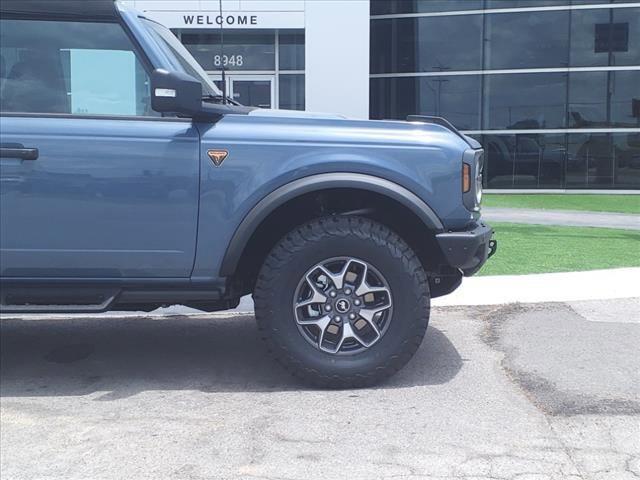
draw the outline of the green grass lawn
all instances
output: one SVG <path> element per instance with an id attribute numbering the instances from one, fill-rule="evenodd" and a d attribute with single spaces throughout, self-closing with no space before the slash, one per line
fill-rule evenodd
<path id="1" fill-rule="evenodd" d="M 545 226 L 503 223 L 491 224 L 496 232 L 495 237 L 498 241 L 498 250 L 482 269 L 479 275 L 499 275 L 573 271 L 578 271 L 622 267 L 640 267 L 640 231 L 635 231 L 593 228 Z"/>
<path id="2" fill-rule="evenodd" d="M 485 194 L 483 201 L 483 206 L 492 207 L 500 207 L 546 209 L 557 209 L 602 212 L 614 212 L 640 214 L 640 195 L 599 195 L 577 194 Z"/>

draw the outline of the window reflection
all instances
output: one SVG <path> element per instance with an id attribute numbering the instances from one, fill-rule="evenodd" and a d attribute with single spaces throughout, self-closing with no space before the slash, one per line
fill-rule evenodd
<path id="1" fill-rule="evenodd" d="M 640 8 L 625 8 L 623 9 L 609 9 L 575 10 L 571 12 L 571 45 L 570 60 L 572 66 L 586 66 L 631 65 L 640 63 Z"/>
<path id="2" fill-rule="evenodd" d="M 612 71 L 610 72 L 575 72 L 570 74 L 569 87 L 569 126 L 573 128 L 588 128 L 607 127 L 630 128 L 640 126 L 640 112 L 634 110 L 634 100 L 640 104 L 640 71 Z"/>
<path id="3" fill-rule="evenodd" d="M 568 65 L 568 40 L 569 11 L 549 11 L 529 13 L 499 13 L 486 15 L 486 39 L 485 68 L 494 69 L 563 67 Z"/>
<path id="4" fill-rule="evenodd" d="M 371 0 L 371 15 L 395 14 L 410 13 L 423 13 L 432 12 L 473 10 L 482 8 L 483 0 Z"/>
<path id="5" fill-rule="evenodd" d="M 279 33 L 279 66 L 280 70 L 305 70 L 305 32 L 286 31 Z"/>
<path id="6" fill-rule="evenodd" d="M 483 135 L 483 145 L 486 151 L 487 163 L 486 169 L 487 183 L 488 188 L 561 188 L 563 183 L 563 174 L 566 155 L 565 134 L 521 134 L 519 135 Z"/>
<path id="7" fill-rule="evenodd" d="M 599 188 L 611 188 L 613 184 L 613 153 L 610 134 L 586 133 L 569 135 L 566 181 L 567 188 L 582 188 L 586 187 Z"/>
<path id="8" fill-rule="evenodd" d="M 301 74 L 281 74 L 279 77 L 279 108 L 291 110 L 305 110 L 305 75 Z"/>
<path id="9" fill-rule="evenodd" d="M 446 76 L 407 78 L 393 78 L 371 79 L 371 118 L 378 119 L 405 119 L 408 115 L 417 114 L 443 116 L 458 128 L 464 130 L 474 130 L 480 128 L 480 90 L 481 80 L 479 76 Z"/>
<path id="10" fill-rule="evenodd" d="M 640 127 L 640 71 L 613 71 L 609 73 L 609 84 L 611 111 L 610 126 L 615 127 Z"/>
<path id="11" fill-rule="evenodd" d="M 421 72 L 459 70 L 476 70 L 481 68 L 481 42 L 482 15 L 409 18 L 374 20 L 371 25 L 371 73 Z"/>
<path id="12" fill-rule="evenodd" d="M 636 189 L 640 188 L 640 133 L 621 133 L 612 135 L 614 171 L 614 183 L 616 188 L 631 188 Z"/>
<path id="13" fill-rule="evenodd" d="M 509 8 L 532 7 L 538 7 L 560 5 L 565 5 L 569 4 L 570 0 L 487 0 L 486 8 Z M 598 0 L 601 2 L 605 2 L 608 0 Z"/>
<path id="14" fill-rule="evenodd" d="M 640 187 L 640 133 L 628 133 L 598 134 L 585 133 L 581 134 L 547 134 L 483 135 L 479 138 L 486 152 L 485 181 L 486 187 L 499 189 L 518 188 L 582 188 L 605 189 L 636 189 Z"/>
<path id="15" fill-rule="evenodd" d="M 483 129 L 524 129 L 565 128 L 566 91 L 567 73 L 534 74 L 508 74 L 486 75 L 485 80 L 485 86 L 483 124 Z"/>
<path id="16" fill-rule="evenodd" d="M 568 110 L 569 120 L 569 126 L 572 128 L 590 128 L 601 127 L 607 124 L 607 86 L 608 72 L 581 72 L 579 73 L 571 73 L 569 77 L 569 106 Z"/>

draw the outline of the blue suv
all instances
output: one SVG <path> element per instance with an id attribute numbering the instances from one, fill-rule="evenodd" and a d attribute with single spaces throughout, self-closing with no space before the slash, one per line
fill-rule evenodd
<path id="1" fill-rule="evenodd" d="M 259 328 L 275 357 L 301 379 L 323 386 L 359 386 L 372 384 L 400 369 L 419 347 L 429 322 L 430 299 L 454 291 L 464 277 L 476 273 L 494 250 L 493 231 L 480 220 L 483 150 L 441 118 L 415 116 L 403 121 L 359 121 L 336 116 L 246 108 L 226 99 L 170 30 L 119 3 L 108 0 L 2 0 L 0 32 L 0 277 L 2 312 L 102 312 L 110 309 L 148 311 L 164 305 L 181 304 L 208 311 L 232 309 L 243 295 L 253 294 Z"/>

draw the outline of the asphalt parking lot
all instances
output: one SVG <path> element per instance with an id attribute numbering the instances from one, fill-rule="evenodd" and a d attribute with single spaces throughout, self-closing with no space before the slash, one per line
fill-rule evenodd
<path id="1" fill-rule="evenodd" d="M 321 391 L 301 387 L 269 359 L 250 316 L 194 318 L 190 317 L 41 320 L 4 319 L 1 323 L 0 404 L 0 477 L 4 479 L 343 479 L 432 478 L 542 480 L 547 478 L 637 480 L 640 475 L 640 299 L 556 304 L 436 308 L 423 346 L 408 367 L 375 390 Z"/>

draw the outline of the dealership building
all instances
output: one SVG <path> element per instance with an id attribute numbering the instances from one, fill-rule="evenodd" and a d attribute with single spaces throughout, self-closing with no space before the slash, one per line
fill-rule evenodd
<path id="1" fill-rule="evenodd" d="M 553 190 L 640 190 L 640 1 L 604 0 L 223 0 L 221 16 L 218 0 L 128 0 L 129 4 L 169 27 L 220 86 L 225 66 L 227 92 L 243 104 L 265 107 L 339 113 L 356 118 L 404 120 L 409 114 L 440 115 L 483 143 L 486 154 L 485 184 L 487 188 Z M 223 27 L 224 47 L 221 51 L 221 23 Z"/>

